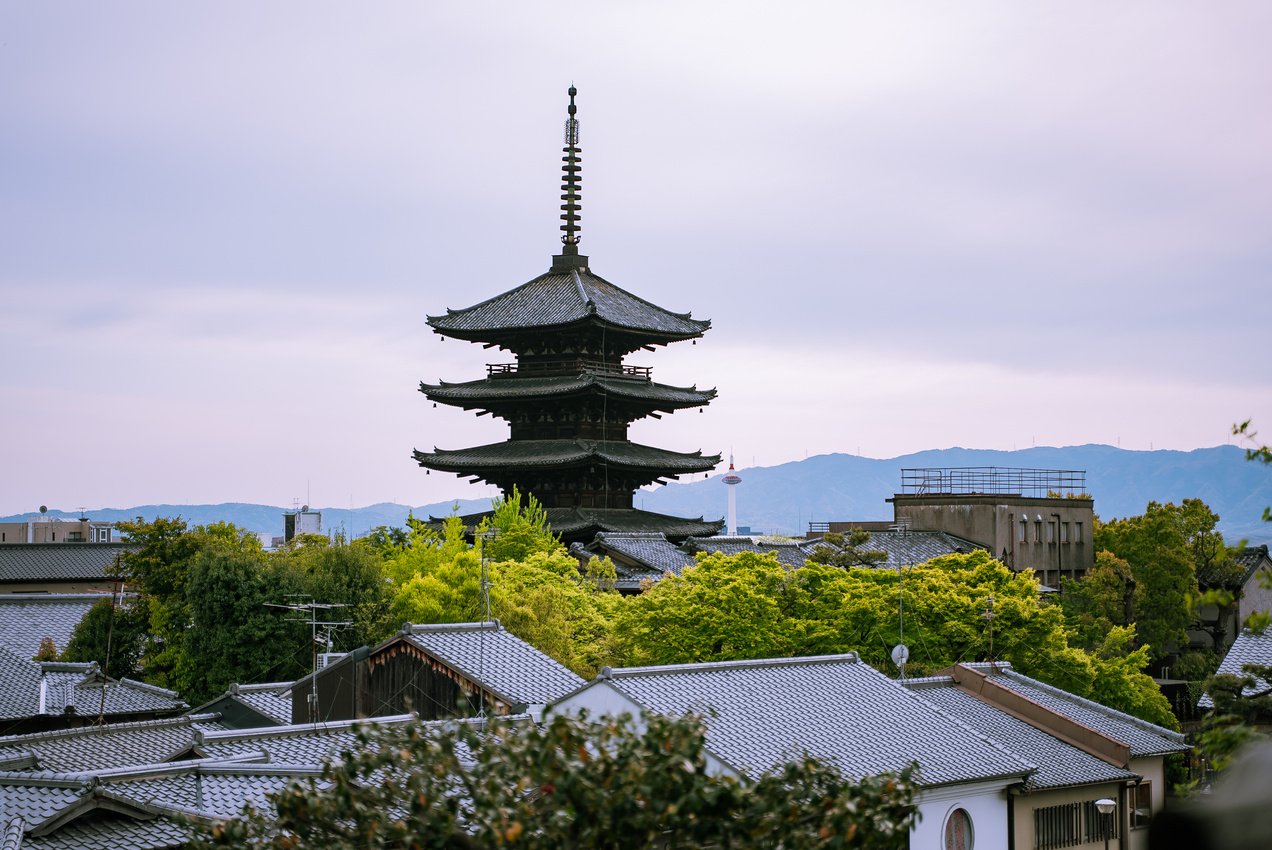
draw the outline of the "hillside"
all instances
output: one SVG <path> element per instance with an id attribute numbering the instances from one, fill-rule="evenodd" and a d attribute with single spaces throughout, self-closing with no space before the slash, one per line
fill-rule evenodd
<path id="1" fill-rule="evenodd" d="M 873 459 L 844 454 L 823 455 L 781 465 L 738 470 L 744 479 L 738 490 L 738 522 L 759 532 L 803 533 L 809 521 L 892 519 L 891 506 L 885 501 L 898 489 L 902 468 L 986 466 L 1085 469 L 1088 490 L 1095 498 L 1095 512 L 1106 519 L 1141 513 L 1149 500 L 1172 501 L 1199 496 L 1221 515 L 1221 530 L 1232 543 L 1244 538 L 1258 544 L 1272 540 L 1272 525 L 1260 522 L 1263 506 L 1272 505 L 1272 470 L 1246 460 L 1240 447 L 1225 446 L 1187 451 L 1130 451 L 1101 444 L 1059 448 L 1039 447 L 1010 452 L 956 448 L 926 451 L 890 459 Z M 137 517 L 181 516 L 193 525 L 225 520 L 249 530 L 282 534 L 282 507 L 239 503 L 212 505 L 152 505 L 88 511 L 94 520 L 115 521 Z M 636 505 L 647 510 L 685 516 L 723 517 L 726 509 L 726 490 L 717 477 L 636 493 Z M 403 526 L 409 510 L 419 517 L 450 514 L 455 500 L 412 507 L 388 502 L 356 508 L 322 507 L 324 529 L 352 529 L 357 536 L 376 526 Z M 460 514 L 488 509 L 489 499 L 459 499 Z M 51 510 L 50 516 L 75 517 L 77 512 Z M 26 519 L 30 513 L 0 518 L 4 521 Z"/>

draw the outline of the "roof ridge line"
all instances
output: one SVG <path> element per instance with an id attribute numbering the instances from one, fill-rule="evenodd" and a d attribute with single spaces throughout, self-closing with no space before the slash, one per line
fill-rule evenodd
<path id="1" fill-rule="evenodd" d="M 145 728 L 165 726 L 191 726 L 195 717 L 205 717 L 209 715 L 195 715 L 183 714 L 172 717 L 122 723 L 111 723 L 12 735 L 0 737 L 0 746 L 10 746 L 20 741 L 29 740 L 45 740 L 64 737 L 69 738 L 78 737 L 95 733 L 101 734 Z"/>
<path id="2" fill-rule="evenodd" d="M 1186 737 L 1184 734 L 1150 722 L 1102 704 L 1093 700 L 1072 693 L 1024 675 L 1014 670 L 1005 671 L 1007 675 L 1024 680 L 1030 684 L 1055 696 L 1064 697 L 1088 708 L 1131 724 L 1143 730 L 1183 743 Z"/>
<path id="3" fill-rule="evenodd" d="M 325 733 L 346 731 L 360 725 L 371 726 L 389 726 L 403 724 L 419 717 L 413 713 L 379 717 L 312 723 L 293 724 L 274 727 L 262 727 L 240 730 L 221 730 L 204 732 L 204 743 L 221 742 L 240 738 L 248 739 L 285 737 L 306 733 Z"/>
<path id="4" fill-rule="evenodd" d="M 688 672 L 708 672 L 720 670 L 741 669 L 761 667 L 776 667 L 795 666 L 803 664 L 860 663 L 860 659 L 857 653 L 849 652 L 844 654 L 762 659 L 749 659 L 669 665 L 657 665 L 641 667 L 614 668 L 607 665 L 602 668 L 597 678 L 608 680 L 641 676 Z"/>

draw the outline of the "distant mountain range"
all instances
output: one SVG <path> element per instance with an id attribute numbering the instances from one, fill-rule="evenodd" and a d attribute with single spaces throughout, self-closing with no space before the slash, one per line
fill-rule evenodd
<path id="1" fill-rule="evenodd" d="M 1231 543 L 1245 538 L 1256 544 L 1272 541 L 1272 525 L 1260 521 L 1264 506 L 1272 505 L 1272 469 L 1247 461 L 1240 447 L 1225 446 L 1189 451 L 1130 451 L 1101 444 L 1058 448 L 1041 447 L 1012 451 L 962 449 L 931 450 L 889 459 L 874 459 L 844 454 L 822 455 L 776 466 L 741 469 L 737 495 L 739 524 L 759 533 L 802 534 L 810 521 L 892 519 L 891 507 L 885 500 L 900 489 L 902 468 L 991 466 L 1086 470 L 1086 490 L 1094 496 L 1096 513 L 1105 519 L 1140 514 L 1150 500 L 1165 502 L 1198 496 L 1221 516 L 1220 530 Z M 237 503 L 213 505 L 152 505 L 89 511 L 91 519 L 105 521 L 179 515 L 193 525 L 225 520 L 252 531 L 282 533 L 282 507 Z M 419 517 L 448 515 L 457 502 L 461 515 L 489 509 L 489 498 L 452 500 L 412 507 L 393 503 L 380 503 L 358 508 L 321 508 L 324 529 L 344 529 L 359 537 L 376 526 L 403 526 L 409 510 Z M 726 512 L 726 492 L 719 476 L 636 493 L 636 507 L 667 514 L 718 519 Z M 78 512 L 51 510 L 49 516 L 75 518 Z M 29 518 L 30 513 L 0 518 L 7 522 Z"/>

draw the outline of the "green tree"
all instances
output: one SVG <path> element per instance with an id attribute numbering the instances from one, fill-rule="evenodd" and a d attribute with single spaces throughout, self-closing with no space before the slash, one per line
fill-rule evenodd
<path id="1" fill-rule="evenodd" d="M 126 598 L 116 606 L 109 597 L 94 603 L 74 629 L 68 643 L 61 656 L 62 661 L 79 662 L 95 661 L 111 678 L 136 677 L 139 672 L 139 662 L 147 644 L 149 617 L 144 599 Z"/>
<path id="2" fill-rule="evenodd" d="M 646 848 L 749 847 L 896 850 L 906 847 L 915 816 L 911 772 L 851 781 L 832 768 L 809 758 L 795 760 L 751 781 L 708 773 L 702 723 L 695 718 L 648 717 L 641 730 L 626 719 L 598 723 L 557 715 L 546 725 L 454 724 L 425 728 L 418 725 L 360 734 L 360 747 L 325 768 L 322 780 L 296 784 L 273 798 L 274 812 L 248 812 L 243 819 L 208 826 L 188 845 L 195 850 L 241 846 L 334 850 L 382 848 Z"/>
<path id="3" fill-rule="evenodd" d="M 322 537 L 320 543 L 281 551 L 270 556 L 288 575 L 295 574 L 300 592 L 307 594 L 316 602 L 340 605 L 328 619 L 351 622 L 349 627 L 339 630 L 333 636 L 335 650 L 344 651 L 380 642 L 392 634 L 402 624 L 390 616 L 392 592 L 382 554 L 375 544 L 359 540 L 349 544 L 338 542 L 333 546 Z M 274 602 L 285 601 L 275 593 Z"/>
<path id="4" fill-rule="evenodd" d="M 1079 646 L 1059 607 L 1041 599 L 1036 579 L 1030 573 L 1015 573 L 983 551 L 940 557 L 904 571 L 808 564 L 798 569 L 784 569 L 771 554 L 712 555 L 623 604 L 615 620 L 616 655 L 624 664 L 659 664 L 856 652 L 864 661 L 891 675 L 897 672 L 889 653 L 902 640 L 912 649 L 907 673 L 922 676 L 964 661 L 1006 660 L 1022 673 L 1162 725 L 1176 727 L 1169 705 L 1143 670 L 1148 660 L 1146 649 L 1132 647 L 1133 630 L 1115 626 L 1090 646 Z"/>

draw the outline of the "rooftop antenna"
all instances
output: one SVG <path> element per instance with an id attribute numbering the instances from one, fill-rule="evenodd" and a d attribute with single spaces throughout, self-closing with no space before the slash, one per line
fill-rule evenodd
<path id="1" fill-rule="evenodd" d="M 311 691 L 308 697 L 310 722 L 316 725 L 318 721 L 318 695 L 317 690 L 318 646 L 325 646 L 329 652 L 332 645 L 332 634 L 335 629 L 351 626 L 351 621 L 318 620 L 318 611 L 327 611 L 348 606 L 342 603 L 320 603 L 303 594 L 291 594 L 290 597 L 307 599 L 308 601 L 282 604 L 274 603 L 265 603 L 266 607 L 308 614 L 308 618 L 302 617 L 289 618 L 288 622 L 308 623 L 311 627 L 311 654 L 312 658 L 311 681 Z M 324 629 L 322 640 L 319 639 L 319 627 Z"/>
<path id="2" fill-rule="evenodd" d="M 905 680 L 905 668 L 909 655 L 908 647 L 904 643 L 904 608 L 903 585 L 904 566 L 909 565 L 898 560 L 897 568 L 898 574 L 898 607 L 899 629 L 899 641 L 897 646 L 893 648 L 891 656 L 899 671 L 900 680 Z M 903 538 L 908 538 L 908 519 L 898 518 L 897 522 L 892 526 L 892 530 L 899 533 Z M 906 552 L 909 553 L 909 547 L 906 545 Z"/>
<path id="3" fill-rule="evenodd" d="M 564 212 L 560 217 L 563 223 L 560 227 L 564 235 L 560 238 L 564 244 L 563 255 L 577 255 L 581 228 L 581 161 L 579 143 L 579 127 L 575 102 L 577 90 L 573 84 L 567 89 L 570 100 L 567 111 L 568 117 L 565 123 L 564 142 L 562 202 L 560 209 Z"/>

